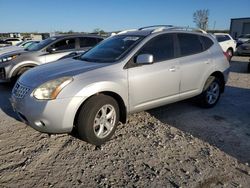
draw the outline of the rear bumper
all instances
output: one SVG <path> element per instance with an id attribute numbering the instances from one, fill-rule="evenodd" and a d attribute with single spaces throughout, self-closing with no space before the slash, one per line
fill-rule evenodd
<path id="1" fill-rule="evenodd" d="M 227 83 L 230 71 L 230 67 L 228 68 L 223 72 L 225 84 Z"/>

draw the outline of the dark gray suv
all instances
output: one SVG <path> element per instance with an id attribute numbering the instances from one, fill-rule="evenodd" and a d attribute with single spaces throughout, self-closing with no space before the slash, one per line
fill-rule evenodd
<path id="1" fill-rule="evenodd" d="M 83 52 L 90 49 L 98 43 L 103 40 L 103 37 L 95 35 L 73 34 L 75 35 L 61 35 L 48 38 L 35 45 L 32 45 L 24 50 L 13 51 L 13 52 L 2 54 L 0 57 L 0 82 L 7 82 L 12 80 L 16 80 L 19 76 L 29 69 L 41 64 L 43 64 L 55 61 L 65 56 L 79 52 Z"/>

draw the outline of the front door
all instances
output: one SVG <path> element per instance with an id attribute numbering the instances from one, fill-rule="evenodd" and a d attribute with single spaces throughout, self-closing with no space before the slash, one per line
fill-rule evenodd
<path id="1" fill-rule="evenodd" d="M 73 52 L 76 51 L 76 39 L 74 38 L 66 38 L 68 39 L 63 39 L 55 43 L 48 47 L 45 53 L 46 53 L 45 58 L 46 63 L 47 63 L 58 60 L 64 56 L 68 55 L 68 54 Z M 53 48 L 53 51 L 48 51 L 48 49 L 52 50 Z"/>
<path id="2" fill-rule="evenodd" d="M 179 96 L 180 77 L 179 62 L 175 59 L 174 36 L 173 34 L 163 34 L 153 38 L 142 47 L 136 55 L 134 59 L 136 59 L 136 56 L 143 54 L 149 54 L 153 55 L 154 59 L 154 63 L 150 64 L 140 65 L 136 65 L 136 61 L 134 66 L 128 69 L 129 93 L 129 97 L 130 111 L 133 112 L 153 108 L 159 106 L 178 100 Z"/>

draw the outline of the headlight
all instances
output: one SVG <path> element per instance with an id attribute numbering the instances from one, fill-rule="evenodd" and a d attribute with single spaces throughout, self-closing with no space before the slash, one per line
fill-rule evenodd
<path id="1" fill-rule="evenodd" d="M 36 99 L 41 100 L 51 100 L 56 99 L 56 98 L 63 88 L 71 82 L 73 81 L 73 78 L 71 77 L 63 77 L 53 80 L 49 81 L 43 84 L 34 90 L 33 95 Z"/>
<path id="2" fill-rule="evenodd" d="M 0 58 L 0 63 L 2 63 L 10 61 L 16 58 L 17 58 L 18 54 L 14 55 L 13 55 Z"/>

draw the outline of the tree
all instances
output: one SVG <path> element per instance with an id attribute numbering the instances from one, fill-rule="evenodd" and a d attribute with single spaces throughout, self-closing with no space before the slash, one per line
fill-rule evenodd
<path id="1" fill-rule="evenodd" d="M 97 28 L 93 30 L 93 33 L 104 34 L 105 34 L 105 31 L 99 28 Z"/>
<path id="2" fill-rule="evenodd" d="M 71 34 L 75 33 L 74 32 L 73 30 L 70 30 L 66 33 Z"/>
<path id="3" fill-rule="evenodd" d="M 208 19 L 209 14 L 209 10 L 208 9 L 204 9 L 202 10 L 198 10 L 194 12 L 193 16 L 193 20 L 197 27 L 206 31 L 208 28 L 208 23 L 209 17 Z"/>

